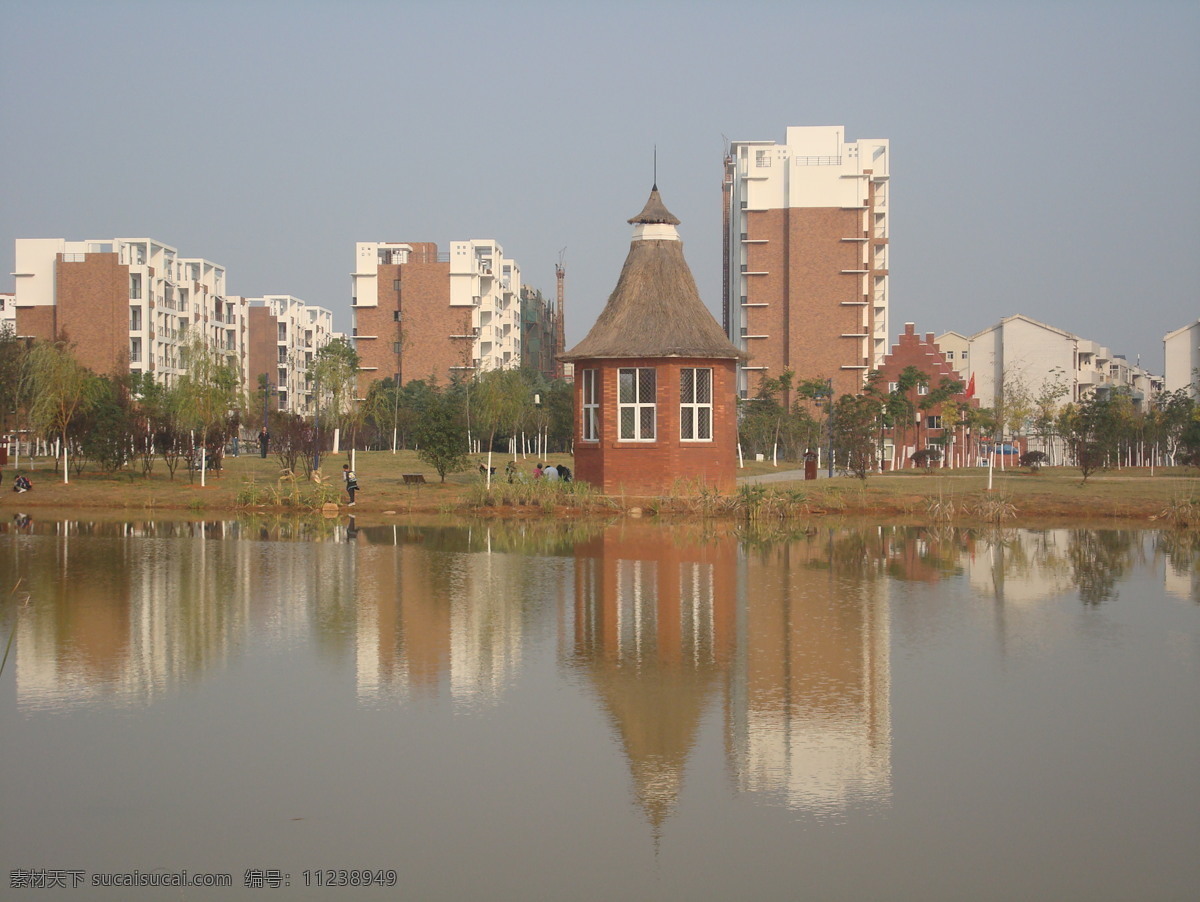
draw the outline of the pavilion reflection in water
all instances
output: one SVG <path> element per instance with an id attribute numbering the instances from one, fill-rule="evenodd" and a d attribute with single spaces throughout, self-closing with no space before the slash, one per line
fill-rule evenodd
<path id="1" fill-rule="evenodd" d="M 860 800 L 876 805 L 891 794 L 887 607 L 881 580 L 836 578 L 824 546 L 788 544 L 766 553 L 748 553 L 732 536 L 684 544 L 659 527 L 627 524 L 576 546 L 572 665 L 587 674 L 628 756 L 637 801 L 657 830 L 678 801 L 688 760 L 706 714 L 718 701 L 724 705 L 729 764 L 740 790 L 761 794 L 780 804 L 823 811 L 839 810 Z"/>

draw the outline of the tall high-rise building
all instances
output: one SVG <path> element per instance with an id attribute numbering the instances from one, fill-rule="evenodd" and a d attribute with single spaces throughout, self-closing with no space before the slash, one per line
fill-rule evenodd
<path id="1" fill-rule="evenodd" d="M 755 395 L 761 377 L 777 377 L 789 370 L 799 379 L 831 379 L 835 395 L 859 390 L 867 372 L 880 364 L 888 349 L 888 140 L 875 139 L 846 142 L 843 126 L 787 127 L 784 145 L 768 141 L 732 141 L 724 163 L 724 325 L 727 335 L 749 358 L 739 370 L 739 393 L 744 397 Z"/>

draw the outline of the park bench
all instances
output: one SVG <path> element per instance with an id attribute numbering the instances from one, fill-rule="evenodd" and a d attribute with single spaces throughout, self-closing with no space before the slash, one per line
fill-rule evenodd
<path id="1" fill-rule="evenodd" d="M 403 474 L 404 483 L 407 485 L 419 485 L 427 483 L 423 474 Z"/>

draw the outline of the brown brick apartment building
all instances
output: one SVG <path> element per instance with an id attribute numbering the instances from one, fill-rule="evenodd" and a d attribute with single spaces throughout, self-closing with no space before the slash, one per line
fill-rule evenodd
<path id="1" fill-rule="evenodd" d="M 754 396 L 762 376 L 777 377 L 788 369 L 799 379 L 832 379 L 835 395 L 858 391 L 868 371 L 878 366 L 887 350 L 888 284 L 888 218 L 887 214 L 888 142 L 877 140 L 846 143 L 842 127 L 787 128 L 787 143 L 733 142 L 725 160 L 724 199 L 724 327 L 727 335 L 749 357 L 738 373 L 741 396 Z"/>
<path id="2" fill-rule="evenodd" d="M 365 398 L 371 382 L 389 377 L 403 384 L 416 379 L 436 378 L 443 385 L 456 374 L 472 372 L 472 353 L 475 336 L 472 326 L 472 306 L 450 306 L 450 260 L 439 254 L 436 243 L 415 242 L 396 244 L 360 244 L 355 276 L 355 294 L 353 301 L 355 346 L 360 357 L 359 398 Z"/>

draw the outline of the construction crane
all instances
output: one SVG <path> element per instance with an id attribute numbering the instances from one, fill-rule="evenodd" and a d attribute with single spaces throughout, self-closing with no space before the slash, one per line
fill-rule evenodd
<path id="1" fill-rule="evenodd" d="M 564 378 L 565 370 L 563 362 L 557 359 L 557 355 L 565 352 L 564 280 L 565 276 L 564 260 L 566 247 L 559 252 L 558 261 L 555 267 L 557 292 L 556 301 L 555 332 L 555 362 L 554 373 L 556 378 L 560 379 Z"/>

